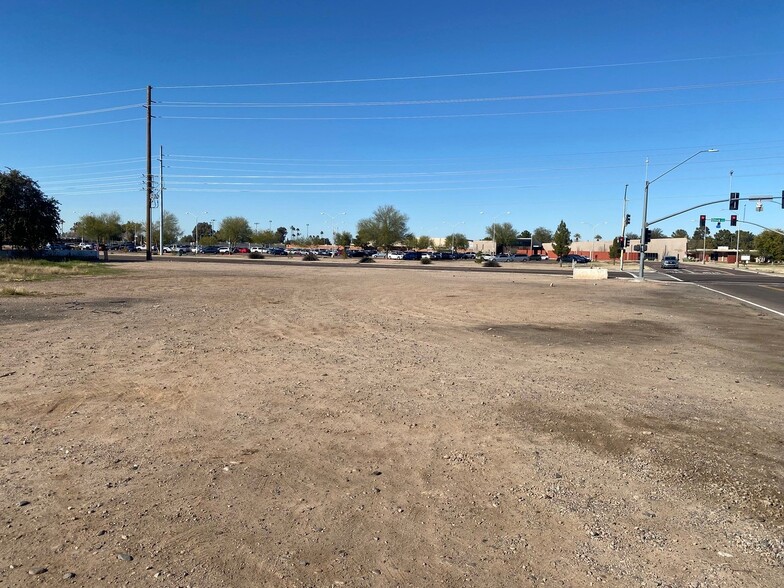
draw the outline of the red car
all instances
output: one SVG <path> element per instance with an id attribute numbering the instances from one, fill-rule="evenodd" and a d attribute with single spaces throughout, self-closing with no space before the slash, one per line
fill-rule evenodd
<path id="1" fill-rule="evenodd" d="M 250 253 L 250 249 L 246 247 L 238 247 L 234 249 L 235 254 L 236 253 Z"/>

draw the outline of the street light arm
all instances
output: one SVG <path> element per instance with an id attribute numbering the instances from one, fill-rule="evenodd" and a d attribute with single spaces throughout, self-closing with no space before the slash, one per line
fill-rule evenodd
<path id="1" fill-rule="evenodd" d="M 718 152 L 718 149 L 704 149 L 706 150 L 701 150 L 695 153 L 681 162 L 669 169 L 652 180 L 648 181 L 647 184 L 649 185 L 653 183 L 662 177 L 673 171 L 679 167 L 683 165 L 698 155 L 702 153 L 714 152 Z"/>

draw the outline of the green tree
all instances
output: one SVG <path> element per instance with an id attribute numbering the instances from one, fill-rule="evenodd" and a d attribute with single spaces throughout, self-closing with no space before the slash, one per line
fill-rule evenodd
<path id="1" fill-rule="evenodd" d="M 407 233 L 402 240 L 403 245 L 408 249 L 415 249 L 418 244 L 418 238 L 412 233 Z"/>
<path id="2" fill-rule="evenodd" d="M 416 249 L 428 249 L 433 248 L 434 244 L 432 239 L 426 235 L 422 235 L 417 238 Z"/>
<path id="3" fill-rule="evenodd" d="M 713 249 L 715 246 L 713 239 L 710 235 L 710 230 L 707 226 L 704 229 L 697 227 L 694 232 L 691 239 L 687 243 L 687 248 L 690 250 L 702 250 L 704 243 L 705 249 Z"/>
<path id="4" fill-rule="evenodd" d="M 402 242 L 409 233 L 408 226 L 408 217 L 389 204 L 377 208 L 372 217 L 360 220 L 357 225 L 357 236 L 360 241 L 371 242 L 378 248 L 389 250 L 395 243 Z"/>
<path id="5" fill-rule="evenodd" d="M 138 221 L 126 221 L 122 226 L 122 236 L 123 240 L 136 243 L 138 235 L 143 234 L 144 224 Z"/>
<path id="6" fill-rule="evenodd" d="M 525 239 L 533 237 L 531 232 L 527 230 L 524 230 L 520 232 L 519 237 Z"/>
<path id="7" fill-rule="evenodd" d="M 103 243 L 113 239 L 118 239 L 122 236 L 123 230 L 119 213 L 115 212 L 109 213 L 102 213 L 98 215 L 88 214 L 81 217 L 78 222 L 82 233 L 88 239 Z"/>
<path id="8" fill-rule="evenodd" d="M 191 238 L 195 241 L 203 242 L 204 237 L 209 237 L 213 235 L 213 228 L 210 222 L 201 221 L 196 224 L 191 232 Z"/>
<path id="9" fill-rule="evenodd" d="M 250 239 L 252 232 L 249 222 L 243 217 L 227 217 L 222 220 L 218 231 L 220 239 L 232 243 L 244 242 Z"/>
<path id="10" fill-rule="evenodd" d="M 657 227 L 657 228 L 650 229 L 650 235 L 651 239 L 659 239 L 666 238 L 666 237 L 662 229 Z"/>
<path id="11" fill-rule="evenodd" d="M 736 234 L 726 229 L 721 229 L 716 232 L 714 236 L 714 241 L 717 247 L 720 246 L 725 246 L 734 248 L 736 240 Z"/>
<path id="12" fill-rule="evenodd" d="M 764 230 L 754 239 L 754 247 L 767 261 L 780 261 L 784 260 L 784 235 L 775 232 L 770 230 Z"/>
<path id="13" fill-rule="evenodd" d="M 639 240 L 639 234 L 632 232 L 627 232 L 626 235 L 630 240 Z"/>
<path id="14" fill-rule="evenodd" d="M 680 228 L 682 229 L 677 229 L 671 234 L 672 238 L 688 238 L 688 232 L 684 229 Z"/>
<path id="15" fill-rule="evenodd" d="M 497 247 L 499 245 L 503 248 L 513 245 L 517 239 L 517 232 L 511 223 L 506 222 L 504 223 L 494 223 L 487 227 L 486 228 L 486 237 L 495 241 Z"/>
<path id="16" fill-rule="evenodd" d="M 739 243 L 738 243 L 740 251 L 750 251 L 754 246 L 755 235 L 749 231 L 739 230 Z"/>
<path id="17" fill-rule="evenodd" d="M 61 222 L 59 203 L 55 200 L 46 196 L 35 181 L 15 169 L 0 173 L 0 247 L 4 243 L 31 251 L 57 239 L 59 226 Z"/>
<path id="18" fill-rule="evenodd" d="M 578 242 L 581 241 L 582 237 L 580 233 L 576 233 L 574 236 L 574 242 Z"/>
<path id="19" fill-rule="evenodd" d="M 571 234 L 563 220 L 561 220 L 553 236 L 552 240 L 553 250 L 556 255 L 560 257 L 568 254 L 570 250 L 571 238 Z"/>
<path id="20" fill-rule="evenodd" d="M 276 237 L 274 241 L 276 243 L 284 243 L 286 239 L 288 232 L 287 228 L 281 226 L 276 229 L 275 234 L 276 232 Z"/>
<path id="21" fill-rule="evenodd" d="M 350 247 L 352 240 L 352 234 L 347 231 L 342 232 L 337 232 L 335 235 L 335 245 L 346 247 Z"/>
<path id="22" fill-rule="evenodd" d="M 609 249 L 609 255 L 612 260 L 614 266 L 615 261 L 621 257 L 622 251 L 622 247 L 620 241 L 620 237 L 613 238 L 613 240 L 611 245 Z"/>
<path id="23" fill-rule="evenodd" d="M 469 243 L 468 239 L 464 234 L 460 233 L 454 233 L 445 237 L 445 247 L 452 249 L 466 249 Z"/>
<path id="24" fill-rule="evenodd" d="M 596 240 L 597 242 L 602 240 L 602 236 L 600 234 L 596 234 L 594 238 L 595 242 Z"/>
<path id="25" fill-rule="evenodd" d="M 535 229 L 532 234 L 532 237 L 534 241 L 544 244 L 545 243 L 549 243 L 553 241 L 553 233 L 548 229 L 544 227 L 540 226 Z"/>
<path id="26" fill-rule="evenodd" d="M 163 219 L 163 245 L 169 244 L 177 242 L 182 232 L 177 218 L 172 212 L 164 212 Z M 160 238 L 160 220 L 156 220 L 152 224 L 150 243 L 158 246 L 162 246 L 159 242 Z"/>
<path id="27" fill-rule="evenodd" d="M 274 231 L 268 230 L 263 230 L 258 232 L 253 235 L 253 242 L 261 244 L 270 244 L 279 242 L 278 239 L 278 233 Z"/>

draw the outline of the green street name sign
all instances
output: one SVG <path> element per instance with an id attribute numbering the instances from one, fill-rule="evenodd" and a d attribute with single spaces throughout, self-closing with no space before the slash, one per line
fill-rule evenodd
<path id="1" fill-rule="evenodd" d="M 711 222 L 726 222 L 726 219 L 724 218 L 715 218 L 715 217 L 710 219 Z"/>

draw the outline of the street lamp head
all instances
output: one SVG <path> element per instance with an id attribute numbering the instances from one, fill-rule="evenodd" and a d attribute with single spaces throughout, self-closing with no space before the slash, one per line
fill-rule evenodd
<path id="1" fill-rule="evenodd" d="M 717 152 L 720 150 L 718 149 L 712 148 L 714 149 L 709 149 L 705 151 L 711 153 Z"/>

